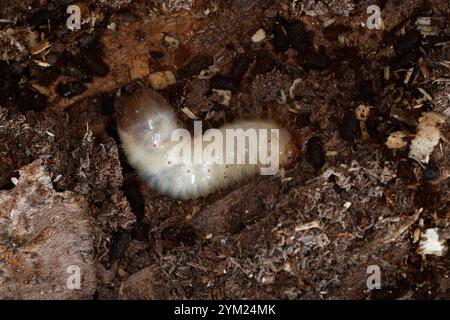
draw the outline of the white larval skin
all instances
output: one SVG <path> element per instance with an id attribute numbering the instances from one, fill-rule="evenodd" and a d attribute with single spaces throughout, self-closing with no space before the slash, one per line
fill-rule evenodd
<path id="1" fill-rule="evenodd" d="M 178 199 L 194 199 L 211 193 L 215 191 L 237 183 L 242 180 L 251 176 L 257 175 L 262 167 L 268 167 L 258 160 L 256 164 L 218 164 L 213 160 L 207 160 L 199 164 L 193 163 L 194 156 L 189 157 L 190 159 L 183 158 L 172 151 L 179 141 L 171 141 L 171 133 L 179 127 L 175 113 L 165 100 L 153 91 L 146 90 L 140 94 L 144 98 L 140 98 L 128 107 L 125 102 L 120 108 L 136 108 L 122 113 L 132 112 L 139 113 L 135 126 L 129 123 L 121 127 L 119 118 L 118 132 L 128 161 L 138 172 L 141 177 L 153 188 L 157 190 L 162 194 Z M 271 120 L 262 120 L 260 121 L 242 121 L 222 126 L 219 130 L 226 136 L 225 129 L 268 129 L 278 129 L 279 136 L 271 139 L 277 139 L 279 147 L 279 163 L 283 166 L 291 155 L 290 147 L 291 137 L 287 130 L 281 127 Z M 196 141 L 205 148 L 211 142 L 203 142 L 203 136 L 193 136 L 188 149 L 193 153 Z M 248 156 L 248 142 L 246 138 L 245 148 L 241 150 L 234 149 L 234 155 L 240 153 L 242 157 Z M 226 159 L 226 151 L 224 146 L 223 155 Z M 270 146 L 266 146 L 266 150 L 270 150 Z"/>

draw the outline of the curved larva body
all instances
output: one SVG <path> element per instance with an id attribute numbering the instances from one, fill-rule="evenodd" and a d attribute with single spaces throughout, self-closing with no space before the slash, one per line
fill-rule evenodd
<path id="1" fill-rule="evenodd" d="M 201 146 L 203 151 L 210 143 L 204 141 L 204 136 L 200 135 L 194 136 L 191 140 L 183 141 L 188 148 L 191 157 L 183 158 L 180 154 L 173 151 L 175 146 L 180 144 L 178 140 L 172 141 L 171 137 L 174 130 L 180 128 L 173 110 L 167 102 L 156 92 L 149 90 L 142 90 L 132 97 L 118 101 L 118 131 L 124 150 L 129 162 L 150 185 L 161 193 L 179 199 L 192 199 L 203 196 L 257 174 L 264 167 L 268 167 L 267 162 L 262 164 L 259 158 L 254 164 L 248 164 L 249 160 L 242 164 L 232 164 L 216 163 L 217 159 L 203 159 L 202 163 L 195 162 L 194 150 L 197 146 Z M 225 138 L 227 129 L 256 129 L 268 129 L 268 143 L 278 142 L 279 161 L 281 165 L 286 164 L 290 155 L 291 138 L 287 130 L 281 128 L 273 121 L 268 120 L 264 121 L 243 121 L 225 125 L 218 130 Z M 245 147 L 238 150 L 237 145 L 231 152 L 222 145 L 224 159 L 229 155 L 235 159 L 240 156 L 244 159 L 249 156 L 249 143 L 245 140 Z M 270 135 L 271 129 L 278 129 L 278 135 Z M 265 148 L 270 151 L 270 146 L 262 146 L 258 144 L 257 149 Z"/>

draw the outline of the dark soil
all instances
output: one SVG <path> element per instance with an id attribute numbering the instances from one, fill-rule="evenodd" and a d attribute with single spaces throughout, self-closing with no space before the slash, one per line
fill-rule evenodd
<path id="1" fill-rule="evenodd" d="M 450 245 L 449 144 L 443 141 L 436 147 L 427 165 L 408 158 L 408 149 L 389 150 L 384 144 L 390 132 L 401 130 L 414 135 L 418 119 L 425 110 L 450 115 L 450 4 L 447 0 L 309 1 L 244 1 L 136 0 L 78 1 L 84 21 L 81 30 L 70 31 L 66 26 L 67 7 L 76 0 L 1 0 L 0 11 L 0 190 L 13 190 L 12 178 L 18 176 L 18 169 L 41 158 L 57 191 L 72 191 L 86 198 L 94 224 L 94 251 L 98 282 L 95 294 L 86 298 L 109 299 L 333 299 L 450 299 L 450 252 L 437 256 L 420 254 L 418 236 L 429 228 L 436 228 L 445 246 Z M 235 119 L 272 117 L 289 129 L 301 151 L 292 167 L 273 177 L 261 176 L 197 200 L 179 201 L 158 194 L 143 182 L 125 160 L 116 131 L 114 102 L 118 95 L 130 94 L 142 86 L 150 86 L 149 75 L 159 71 L 172 71 L 177 82 L 159 90 L 188 125 L 192 121 L 180 110 L 185 106 L 212 128 Z M 385 28 L 373 31 L 365 27 L 367 5 L 379 4 Z M 381 268 L 381 289 L 369 290 L 366 285 L 370 264 Z M 4 33 L 9 28 L 14 31 L 14 39 L 23 45 L 36 36 L 34 48 L 19 50 Z M 415 22 L 420 17 L 430 17 L 433 35 L 424 35 Z M 358 105 L 371 105 L 371 112 L 364 124 L 354 114 Z M 215 90 L 231 90 L 231 100 L 227 106 Z M 251 37 L 261 27 L 268 37 L 254 44 Z M 423 90 L 433 98 L 414 108 Z M 47 40 L 50 46 L 41 52 L 35 48 Z M 412 73 L 410 81 L 404 81 L 410 69 Z M 177 44 L 167 41 L 167 36 L 176 40 Z M 448 126 L 443 127 L 448 140 Z"/>

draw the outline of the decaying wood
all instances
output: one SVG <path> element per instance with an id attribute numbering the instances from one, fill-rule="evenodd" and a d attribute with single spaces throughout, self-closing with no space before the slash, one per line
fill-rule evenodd
<path id="1" fill-rule="evenodd" d="M 51 180 L 42 164 L 42 160 L 37 160 L 31 164 L 20 169 L 20 177 L 16 187 L 9 191 L 0 191 L 0 299 L 70 299 L 91 298 L 96 289 L 96 281 L 94 263 L 93 233 L 91 226 L 92 222 L 87 214 L 87 205 L 83 198 L 71 192 L 58 193 L 53 189 Z M 74 266 L 79 268 L 81 278 L 79 289 L 70 280 Z M 72 285 L 67 285 L 68 280 Z"/>

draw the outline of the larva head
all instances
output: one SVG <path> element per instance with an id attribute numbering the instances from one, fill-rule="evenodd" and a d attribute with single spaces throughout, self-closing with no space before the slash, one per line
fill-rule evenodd
<path id="1" fill-rule="evenodd" d="M 157 148 L 161 146 L 165 141 L 169 140 L 173 131 L 178 128 L 176 117 L 172 108 L 164 98 L 155 91 L 148 89 L 143 89 L 130 96 L 119 98 L 116 103 L 117 113 L 117 124 L 119 133 L 123 139 L 126 134 L 127 141 L 133 144 Z"/>

